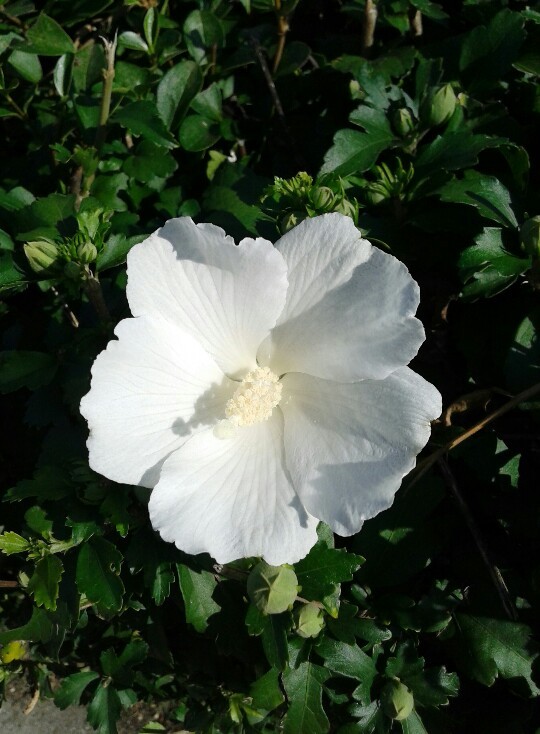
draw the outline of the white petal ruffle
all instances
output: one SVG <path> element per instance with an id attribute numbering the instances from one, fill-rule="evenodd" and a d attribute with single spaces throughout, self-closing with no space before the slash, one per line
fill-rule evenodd
<path id="1" fill-rule="evenodd" d="M 425 337 L 422 323 L 414 317 L 419 301 L 419 289 L 405 266 L 395 258 L 374 247 L 362 238 L 351 219 L 339 214 L 329 214 L 306 220 L 289 232 L 275 244 L 287 263 L 289 285 L 286 303 L 275 328 L 258 350 L 259 363 L 269 366 L 275 373 L 302 372 L 326 379 L 349 382 L 365 379 L 383 379 L 396 369 L 406 365 L 416 354 Z"/>
<path id="2" fill-rule="evenodd" d="M 202 431 L 188 441 L 164 463 L 159 481 L 151 495 L 149 509 L 152 524 L 165 541 L 173 542 L 183 551 L 193 554 L 208 552 L 221 564 L 244 557 L 261 556 L 271 564 L 293 563 L 306 555 L 317 539 L 316 530 L 317 521 L 306 513 L 293 488 L 283 460 L 283 417 L 277 409 L 269 420 L 252 426 L 240 428 L 232 438 L 218 439 L 212 430 Z"/>
<path id="3" fill-rule="evenodd" d="M 286 462 L 296 489 L 307 511 L 326 523 L 340 535 L 351 535 L 359 530 L 363 522 L 389 506 L 404 476 L 414 467 L 417 455 L 430 438 L 430 422 L 441 413 L 441 397 L 436 388 L 408 368 L 400 368 L 384 380 L 366 380 L 351 384 L 333 382 L 298 373 L 287 374 L 283 380 L 283 398 L 281 404 L 285 422 L 285 448 Z"/>
<path id="4" fill-rule="evenodd" d="M 146 240 L 132 248 L 128 256 L 128 299 L 133 316 L 160 316 L 167 319 L 197 339 L 228 376 L 238 376 L 255 367 L 257 349 L 276 322 L 285 302 L 287 286 L 286 264 L 271 243 L 261 238 L 242 240 L 239 245 L 220 228 L 211 224 L 195 224 L 189 217 L 170 220 Z"/>
<path id="5" fill-rule="evenodd" d="M 91 390 L 82 400 L 81 411 L 90 426 L 89 449 L 91 468 L 117 482 L 153 487 L 157 482 L 162 462 L 195 432 L 215 423 L 224 415 L 225 404 L 238 385 L 226 377 L 211 358 L 193 338 L 168 322 L 154 315 L 151 320 L 146 318 L 128 319 L 119 323 L 115 331 L 119 341 L 111 341 L 93 364 Z"/>

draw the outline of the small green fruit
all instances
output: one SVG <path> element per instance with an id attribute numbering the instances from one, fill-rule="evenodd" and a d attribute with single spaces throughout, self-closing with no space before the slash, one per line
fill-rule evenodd
<path id="1" fill-rule="evenodd" d="M 384 712 L 388 717 L 397 721 L 401 721 L 407 718 L 411 713 L 414 707 L 414 698 L 409 688 L 398 679 L 394 678 L 387 682 L 381 692 L 380 699 L 381 705 Z"/>
<path id="2" fill-rule="evenodd" d="M 278 614 L 287 610 L 294 604 L 299 588 L 296 575 L 291 567 L 284 565 L 277 567 L 271 566 L 265 562 L 261 562 L 252 569 L 247 582 L 247 590 L 251 600 L 259 610 L 265 614 Z"/>
<path id="3" fill-rule="evenodd" d="M 302 605 L 297 611 L 295 615 L 296 623 L 296 632 L 300 637 L 307 638 L 312 638 L 317 637 L 325 625 L 324 618 L 324 610 L 313 602 Z"/>
<path id="4" fill-rule="evenodd" d="M 58 257 L 58 250 L 56 245 L 47 241 L 32 241 L 24 244 L 24 250 L 30 266 L 35 273 L 40 274 L 49 269 L 54 265 Z"/>

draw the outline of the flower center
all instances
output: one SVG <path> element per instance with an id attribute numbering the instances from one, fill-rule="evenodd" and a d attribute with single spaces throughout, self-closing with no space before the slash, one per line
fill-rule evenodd
<path id="1" fill-rule="evenodd" d="M 242 381 L 231 399 L 227 401 L 225 412 L 227 419 L 235 426 L 244 426 L 251 425 L 269 419 L 273 410 L 280 402 L 282 391 L 282 385 L 276 375 L 267 367 L 257 367 L 249 372 Z"/>

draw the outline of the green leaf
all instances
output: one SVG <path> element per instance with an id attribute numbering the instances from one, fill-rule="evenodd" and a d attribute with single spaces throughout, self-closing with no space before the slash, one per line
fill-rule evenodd
<path id="1" fill-rule="evenodd" d="M 527 388 L 539 381 L 540 369 L 540 341 L 538 337 L 540 325 L 540 308 L 534 308 L 520 323 L 515 333 L 513 342 L 507 355 L 504 365 L 504 370 L 507 382 L 511 390 L 518 392 Z"/>
<path id="2" fill-rule="evenodd" d="M 449 17 L 447 13 L 442 8 L 438 3 L 434 3 L 429 0 L 411 0 L 411 4 L 427 17 L 436 20 L 443 20 Z"/>
<path id="3" fill-rule="evenodd" d="M 0 352 L 0 393 L 4 394 L 16 391 L 24 387 L 34 390 L 51 382 L 57 370 L 57 361 L 53 356 L 42 352 L 14 350 L 10 351 Z"/>
<path id="4" fill-rule="evenodd" d="M 149 140 L 157 145 L 170 149 L 176 147 L 176 143 L 168 131 L 163 122 L 154 103 L 150 101 L 136 101 L 128 104 L 113 115 L 111 120 L 120 124 L 128 129 L 136 135 L 140 135 Z"/>
<path id="5" fill-rule="evenodd" d="M 98 734 L 117 734 L 117 722 L 120 716 L 122 707 L 120 699 L 116 690 L 113 686 L 100 684 L 96 690 L 92 700 L 88 707 L 87 714 L 88 722 L 97 730 Z"/>
<path id="6" fill-rule="evenodd" d="M 82 545 L 79 551 L 76 570 L 76 581 L 79 591 L 87 596 L 89 601 L 96 605 L 97 610 L 100 615 L 107 617 L 121 609 L 124 587 L 119 575 L 123 557 L 113 544 L 100 537 L 92 537 L 89 541 Z"/>
<path id="7" fill-rule="evenodd" d="M 365 706 L 371 702 L 370 692 L 372 684 L 377 673 L 374 661 L 356 645 L 352 645 L 326 637 L 316 647 L 316 653 L 323 658 L 325 667 L 334 673 L 360 681 L 362 685 L 357 689 L 359 698 Z"/>
<path id="8" fill-rule="evenodd" d="M 442 201 L 454 203 L 465 204 L 476 207 L 482 216 L 510 228 L 518 226 L 518 222 L 512 209 L 511 204 L 510 193 L 495 177 L 483 175 L 473 170 L 468 170 L 462 179 L 454 178 L 443 186 L 437 191 Z"/>
<path id="9" fill-rule="evenodd" d="M 125 688 L 132 685 L 135 677 L 135 673 L 133 668 L 139 665 L 147 658 L 149 649 L 148 644 L 139 638 L 135 638 L 128 643 L 119 657 L 116 654 L 113 648 L 109 648 L 102 653 L 100 657 L 101 666 L 104 674 L 113 680 L 114 684 L 120 688 Z"/>
<path id="10" fill-rule="evenodd" d="M 141 51 L 147 53 L 149 49 L 147 44 L 139 34 L 132 31 L 125 31 L 118 36 L 118 43 L 119 47 L 122 47 L 137 51 Z"/>
<path id="11" fill-rule="evenodd" d="M 131 156 L 127 158 L 123 166 L 125 173 L 139 181 L 144 182 L 151 181 L 154 177 L 165 178 L 169 177 L 177 168 L 177 164 L 172 155 L 169 151 L 147 140 L 143 140 L 138 145 Z"/>
<path id="12" fill-rule="evenodd" d="M 49 642 L 53 633 L 53 625 L 47 613 L 44 609 L 34 608 L 32 610 L 32 616 L 28 623 L 20 627 L 5 631 L 0 631 L 0 645 L 5 645 L 14 640 L 26 640 L 34 642 Z"/>
<path id="13" fill-rule="evenodd" d="M 30 544 L 28 540 L 13 531 L 7 531 L 0 534 L 0 550 L 7 555 L 25 552 L 30 549 Z"/>
<path id="14" fill-rule="evenodd" d="M 30 281 L 29 279 L 14 262 L 12 252 L 5 250 L 0 251 L 0 294 L 7 294 L 11 291 L 17 291 Z"/>
<path id="15" fill-rule="evenodd" d="M 284 670 L 288 662 L 288 654 L 287 635 L 290 625 L 290 614 L 273 614 L 263 617 L 262 642 L 264 652 L 270 665 L 278 670 Z"/>
<path id="16" fill-rule="evenodd" d="M 212 596 L 217 586 L 217 582 L 213 574 L 203 570 L 198 572 L 194 571 L 184 564 L 177 564 L 178 579 L 185 606 L 186 622 L 192 625 L 199 632 L 204 632 L 208 625 L 208 618 L 220 611 L 220 607 L 214 600 Z"/>
<path id="17" fill-rule="evenodd" d="M 193 114 L 186 117 L 181 124 L 179 131 L 179 140 L 182 146 L 187 150 L 192 152 L 196 152 L 204 150 L 212 146 L 221 136 L 220 128 L 215 122 L 200 115 Z"/>
<path id="18" fill-rule="evenodd" d="M 482 134 L 474 134 L 468 129 L 456 131 L 448 130 L 441 136 L 437 136 L 434 141 L 422 149 L 416 160 L 415 167 L 417 175 L 425 175 L 438 172 L 442 169 L 451 171 L 474 166 L 478 161 L 478 154 L 484 150 L 497 147 L 508 142 L 506 138 L 495 137 Z"/>
<path id="19" fill-rule="evenodd" d="M 157 88 L 157 109 L 168 129 L 176 127 L 184 116 L 192 100 L 202 88 L 203 78 L 199 65 L 192 61 L 183 60 L 165 73 Z"/>
<path id="20" fill-rule="evenodd" d="M 514 683 L 522 695 L 535 696 L 540 692 L 532 678 L 532 664 L 538 656 L 538 651 L 531 638 L 531 630 L 527 625 L 503 619 L 492 618 L 474 614 L 457 613 L 451 633 L 447 638 L 449 651 L 467 676 L 487 686 L 491 686 L 499 676 L 508 680 L 521 679 Z"/>
<path id="21" fill-rule="evenodd" d="M 100 272 L 124 263 L 126 261 L 127 255 L 133 246 L 146 238 L 146 235 L 136 235 L 131 237 L 127 237 L 121 234 L 112 234 L 105 244 L 97 259 L 96 264 L 97 271 Z"/>
<path id="22" fill-rule="evenodd" d="M 37 561 L 34 572 L 28 583 L 28 592 L 33 595 L 36 606 L 42 606 L 51 611 L 56 610 L 60 580 L 64 570 L 61 560 L 55 555 L 48 555 Z"/>
<path id="23" fill-rule="evenodd" d="M 320 601 L 327 595 L 332 593 L 336 584 L 352 580 L 354 572 L 359 569 L 364 560 L 361 556 L 348 552 L 344 549 L 329 548 L 320 540 L 310 551 L 308 555 L 294 566 L 301 589 L 301 596 L 307 600 Z"/>
<path id="24" fill-rule="evenodd" d="M 35 55 L 25 53 L 21 50 L 15 49 L 10 55 L 7 60 L 10 66 L 25 80 L 35 84 L 39 82 L 43 75 L 42 67 L 39 58 Z"/>
<path id="25" fill-rule="evenodd" d="M 292 568 L 284 565 L 278 567 L 272 566 L 261 560 L 251 571 L 247 581 L 247 590 L 251 600 L 259 610 L 266 614 L 279 614 L 292 607 L 298 592 L 298 581 L 295 573 Z"/>
<path id="26" fill-rule="evenodd" d="M 502 230 L 497 228 L 484 228 L 481 234 L 476 237 L 474 246 L 465 249 L 461 254 L 458 261 L 460 276 L 465 285 L 462 291 L 463 298 L 471 299 L 481 297 L 492 297 L 514 283 L 518 276 L 530 268 L 530 260 L 512 255 L 504 247 Z"/>
<path id="27" fill-rule="evenodd" d="M 365 171 L 375 163 L 380 153 L 391 146 L 395 142 L 395 137 L 384 111 L 363 105 L 350 115 L 350 121 L 364 128 L 366 133 L 346 129 L 338 131 L 334 137 L 333 146 L 327 151 L 320 174 L 331 173 L 342 176 Z"/>
<path id="28" fill-rule="evenodd" d="M 222 91 L 216 83 L 212 83 L 208 88 L 198 93 L 191 103 L 191 108 L 200 115 L 214 121 L 219 122 L 223 118 L 222 109 Z"/>
<path id="29" fill-rule="evenodd" d="M 71 705 L 79 705 L 82 694 L 91 683 L 100 677 L 95 671 L 82 671 L 63 678 L 59 688 L 55 693 L 54 698 L 55 705 L 62 710 Z"/>
<path id="30" fill-rule="evenodd" d="M 33 479 L 20 481 L 12 488 L 7 491 L 6 495 L 6 499 L 12 502 L 34 497 L 40 500 L 56 500 L 61 499 L 70 493 L 73 488 L 68 474 L 62 467 L 54 466 L 44 466 L 37 469 Z"/>
<path id="31" fill-rule="evenodd" d="M 207 10 L 195 10 L 189 14 L 184 23 L 183 30 L 186 44 L 189 52 L 192 57 L 198 64 L 207 61 L 207 50 L 214 46 L 219 48 L 223 45 L 224 39 L 223 29 L 219 20 L 213 13 Z"/>
<path id="32" fill-rule="evenodd" d="M 296 669 L 286 671 L 283 675 L 283 683 L 289 702 L 289 708 L 284 721 L 284 734 L 323 734 L 329 730 L 330 724 L 322 705 L 322 685 L 330 675 L 327 670 L 310 662 L 301 662 Z"/>
<path id="33" fill-rule="evenodd" d="M 27 38 L 31 45 L 24 47 L 25 52 L 48 56 L 61 56 L 67 53 L 74 53 L 75 49 L 72 41 L 68 35 L 56 21 L 45 14 L 41 13 L 34 24 L 27 30 Z"/>
<path id="34" fill-rule="evenodd" d="M 417 711 L 414 710 L 406 719 L 400 722 L 402 728 L 403 734 L 429 734 L 423 723 Z"/>
<path id="35" fill-rule="evenodd" d="M 249 694 L 252 699 L 253 707 L 266 711 L 271 711 L 281 705 L 284 701 L 284 696 L 281 689 L 279 679 L 279 672 L 273 668 L 259 678 L 251 685 Z"/>

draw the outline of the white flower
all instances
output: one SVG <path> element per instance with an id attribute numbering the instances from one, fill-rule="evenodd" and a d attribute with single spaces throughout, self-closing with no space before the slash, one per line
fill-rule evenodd
<path id="1" fill-rule="evenodd" d="M 430 421 L 441 413 L 441 397 L 435 388 L 406 366 L 424 341 L 423 326 L 414 316 L 419 300 L 419 288 L 403 264 L 361 238 L 351 219 L 336 213 L 305 220 L 273 245 L 262 238 L 243 240 L 238 246 L 218 227 L 178 217 L 129 252 L 127 294 L 133 317 L 116 326 L 117 338 L 95 360 L 91 390 L 83 399 L 80 409 L 90 425 L 90 467 L 115 481 L 153 488 L 149 504 L 151 522 L 165 540 L 192 554 L 208 552 L 221 564 L 244 556 L 261 556 L 271 564 L 292 563 L 305 556 L 316 540 L 316 524 L 321 519 L 340 535 L 357 533 L 363 522 L 389 506 L 401 482 L 430 436 Z"/>

